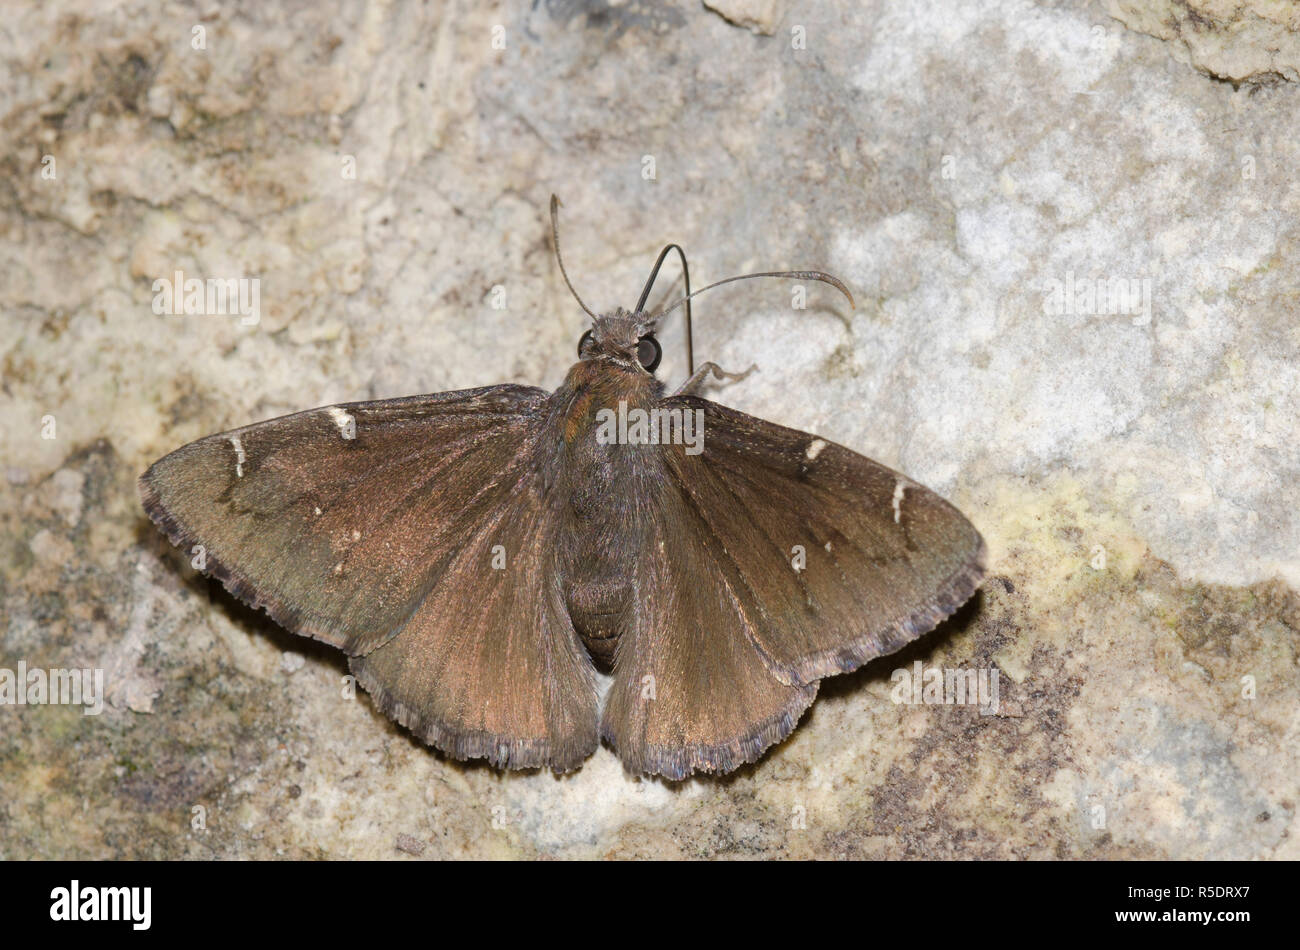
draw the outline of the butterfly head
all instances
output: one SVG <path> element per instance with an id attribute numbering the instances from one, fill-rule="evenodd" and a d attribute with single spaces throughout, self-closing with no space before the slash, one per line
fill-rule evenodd
<path id="1" fill-rule="evenodd" d="M 658 366 L 662 355 L 661 347 L 653 334 L 658 320 L 642 312 L 634 313 L 618 308 L 612 312 L 594 317 L 592 328 L 586 331 L 579 340 L 578 355 L 583 360 L 604 360 L 652 374 Z"/>
<path id="2" fill-rule="evenodd" d="M 693 379 L 695 374 L 691 328 L 691 299 L 702 292 L 731 282 L 759 277 L 775 277 L 818 281 L 830 284 L 844 294 L 852 308 L 854 300 L 847 287 L 838 278 L 820 271 L 767 271 L 736 276 L 715 282 L 692 293 L 684 253 L 679 245 L 670 244 L 662 248 L 633 312 L 620 308 L 605 314 L 596 314 L 582 301 L 570 281 L 560 253 L 558 225 L 559 198 L 552 194 L 550 208 L 553 241 L 557 265 L 567 287 L 579 305 L 593 320 L 593 326 L 579 339 L 578 354 L 583 361 L 598 360 L 653 375 L 660 362 L 662 349 L 653 334 L 658 322 L 680 306 L 685 306 L 684 317 L 688 371 Z M 649 315 L 644 309 L 661 265 L 669 252 L 676 250 L 681 258 L 685 294 L 674 302 Z"/>

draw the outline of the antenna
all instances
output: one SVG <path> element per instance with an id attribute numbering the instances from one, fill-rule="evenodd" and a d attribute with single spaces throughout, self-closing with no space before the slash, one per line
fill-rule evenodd
<path id="1" fill-rule="evenodd" d="M 771 277 L 818 281 L 829 284 L 846 296 L 851 307 L 855 306 L 853 298 L 846 286 L 838 278 L 820 271 L 786 271 L 782 272 L 761 272 L 732 277 L 716 282 L 685 296 L 658 312 L 653 319 L 660 319 L 668 313 L 687 302 L 693 297 L 713 288 L 729 283 L 752 278 Z"/>
<path id="2" fill-rule="evenodd" d="M 551 194 L 550 211 L 552 227 L 552 231 L 556 260 L 564 280 L 570 292 L 579 305 L 594 321 L 598 316 L 590 310 L 578 295 L 569 279 L 562 260 L 558 232 L 558 208 L 560 203 L 557 195 Z"/>
<path id="3" fill-rule="evenodd" d="M 681 260 L 686 293 L 685 322 L 685 335 L 688 363 L 688 376 L 694 375 L 692 325 L 692 317 L 689 299 L 691 293 L 690 289 L 689 272 L 686 257 L 682 248 L 674 243 L 666 246 L 662 249 L 653 267 L 635 308 L 634 313 L 641 313 L 664 260 L 671 250 L 676 250 Z"/>

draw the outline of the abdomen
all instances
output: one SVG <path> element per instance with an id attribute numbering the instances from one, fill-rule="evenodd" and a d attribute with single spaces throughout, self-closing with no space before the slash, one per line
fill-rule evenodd
<path id="1" fill-rule="evenodd" d="M 632 406 L 646 406 L 658 396 L 658 385 L 652 378 L 630 374 L 592 373 L 581 363 L 570 372 L 565 388 L 570 388 L 562 422 L 565 479 L 564 544 L 560 557 L 566 583 L 565 594 L 571 619 L 597 667 L 605 671 L 611 666 L 619 637 L 633 617 L 633 567 L 641 549 L 643 511 L 637 500 L 646 498 L 643 482 L 657 468 L 656 445 L 602 444 L 597 438 L 599 411 L 605 408 L 617 413 L 620 399 Z"/>

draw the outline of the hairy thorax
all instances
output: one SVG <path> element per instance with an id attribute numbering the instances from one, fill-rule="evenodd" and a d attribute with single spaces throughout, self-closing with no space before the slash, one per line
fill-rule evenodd
<path id="1" fill-rule="evenodd" d="M 641 546 L 646 513 L 641 507 L 654 493 L 639 491 L 641 482 L 658 482 L 660 468 L 655 445 L 623 444 L 599 432 L 603 409 L 618 414 L 620 401 L 627 403 L 623 410 L 648 409 L 662 397 L 662 384 L 646 373 L 604 361 L 590 360 L 575 364 L 555 397 L 567 464 L 563 492 L 564 516 L 560 556 L 568 586 L 565 593 L 571 618 L 598 668 L 609 668 L 618 639 L 631 615 L 633 563 Z"/>

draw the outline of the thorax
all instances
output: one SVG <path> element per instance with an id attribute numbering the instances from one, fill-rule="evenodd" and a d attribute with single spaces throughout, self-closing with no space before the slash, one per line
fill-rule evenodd
<path id="1" fill-rule="evenodd" d="M 634 411 L 648 412 L 662 397 L 663 385 L 650 375 L 602 361 L 590 360 L 575 364 L 555 397 L 553 422 L 563 442 L 564 476 L 560 484 L 562 515 L 560 562 L 567 583 L 566 596 L 571 618 L 597 664 L 606 667 L 612 660 L 617 638 L 629 620 L 634 570 L 642 544 L 649 491 L 660 478 L 656 446 L 625 442 L 626 427 L 618 424 Z"/>

